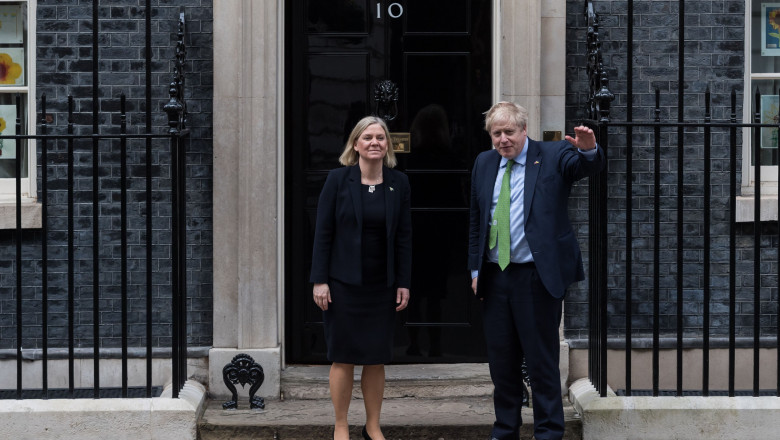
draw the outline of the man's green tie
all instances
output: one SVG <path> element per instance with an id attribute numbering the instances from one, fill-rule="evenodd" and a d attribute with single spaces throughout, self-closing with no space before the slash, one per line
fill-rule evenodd
<path id="1" fill-rule="evenodd" d="M 489 248 L 494 249 L 498 241 L 498 262 L 502 271 L 508 266 L 510 259 L 510 250 L 511 246 L 510 235 L 510 190 L 511 169 L 515 162 L 513 160 L 509 160 L 506 165 L 506 169 L 503 178 L 498 200 L 493 217 L 493 224 L 491 225 L 489 241 Z"/>

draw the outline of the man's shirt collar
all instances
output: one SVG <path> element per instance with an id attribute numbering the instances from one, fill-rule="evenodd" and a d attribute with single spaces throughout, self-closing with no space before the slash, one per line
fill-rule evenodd
<path id="1" fill-rule="evenodd" d="M 522 150 L 518 156 L 513 159 L 515 163 L 525 167 L 527 159 L 528 146 L 529 142 L 527 137 L 526 137 L 524 146 Z M 504 168 L 506 165 L 509 159 L 502 156 L 500 163 L 500 168 Z"/>

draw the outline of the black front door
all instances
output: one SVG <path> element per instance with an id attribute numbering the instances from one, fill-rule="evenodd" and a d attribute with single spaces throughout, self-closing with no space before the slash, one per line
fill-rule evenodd
<path id="1" fill-rule="evenodd" d="M 396 0 L 293 0 L 287 10 L 286 121 L 286 331 L 287 361 L 294 363 L 326 362 L 321 313 L 312 300 L 312 285 L 308 282 L 317 200 L 328 171 L 337 166 L 345 141 L 356 121 L 370 113 L 388 117 L 391 132 L 409 134 L 408 153 L 398 153 L 399 168 L 409 176 L 412 192 L 413 243 L 413 276 L 410 307 L 397 319 L 395 362 L 482 362 L 486 361 L 479 304 L 470 292 L 470 281 L 466 270 L 470 171 L 475 156 L 491 144 L 484 130 L 482 113 L 491 106 L 491 0 Z M 398 91 L 398 101 L 388 103 L 375 96 L 379 82 L 390 81 Z"/>

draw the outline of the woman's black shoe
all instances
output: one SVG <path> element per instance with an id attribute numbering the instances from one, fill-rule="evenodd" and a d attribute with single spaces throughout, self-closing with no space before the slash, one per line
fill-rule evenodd
<path id="1" fill-rule="evenodd" d="M 362 431 L 362 436 L 364 440 L 372 440 L 370 436 L 368 435 L 365 424 Z"/>

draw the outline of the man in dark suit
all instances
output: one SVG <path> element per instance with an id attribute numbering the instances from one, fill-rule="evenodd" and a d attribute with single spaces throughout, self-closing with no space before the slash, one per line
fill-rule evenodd
<path id="1" fill-rule="evenodd" d="M 604 152 L 597 145 L 593 130 L 583 126 L 574 127 L 575 137 L 566 136 L 566 141 L 538 142 L 527 137 L 528 112 L 522 107 L 510 102 L 498 102 L 486 114 L 486 129 L 490 134 L 494 149 L 481 153 L 476 159 L 472 173 L 468 264 L 471 271 L 473 292 L 483 300 L 484 327 L 491 377 L 495 386 L 494 403 L 496 418 L 490 438 L 501 440 L 518 440 L 521 423 L 522 385 L 521 360 L 525 357 L 531 383 L 534 417 L 534 436 L 536 440 L 556 440 L 563 438 L 564 424 L 559 367 L 559 328 L 565 291 L 570 284 L 585 279 L 580 249 L 568 216 L 568 198 L 574 181 L 599 173 L 606 162 Z"/>

